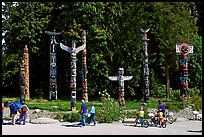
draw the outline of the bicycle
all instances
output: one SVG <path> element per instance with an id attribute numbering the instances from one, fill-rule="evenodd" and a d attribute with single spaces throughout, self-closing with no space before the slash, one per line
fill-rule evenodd
<path id="1" fill-rule="evenodd" d="M 173 117 L 173 112 L 170 113 L 167 109 L 165 112 L 165 118 L 164 116 L 165 120 L 166 121 L 170 124 L 171 124 L 175 121 Z"/>
<path id="2" fill-rule="evenodd" d="M 136 118 L 135 122 L 135 126 L 136 128 L 138 124 L 141 124 L 141 127 L 143 124 L 145 128 L 149 127 L 149 124 L 148 120 L 145 119 L 141 121 L 139 118 Z"/>
<path id="3" fill-rule="evenodd" d="M 148 115 L 150 118 L 149 125 L 156 127 L 159 125 L 161 127 L 166 128 L 167 124 L 166 125 L 166 120 L 163 118 L 161 119 L 156 115 L 152 112 L 151 111 Z"/>

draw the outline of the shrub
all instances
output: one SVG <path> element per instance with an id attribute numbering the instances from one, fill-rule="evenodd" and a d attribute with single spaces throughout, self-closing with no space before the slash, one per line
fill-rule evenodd
<path id="1" fill-rule="evenodd" d="M 80 122 L 81 121 L 81 117 L 80 112 L 70 112 L 72 113 L 65 114 L 63 117 L 63 121 L 70 122 Z"/>
<path id="2" fill-rule="evenodd" d="M 118 121 L 123 119 L 124 117 L 124 112 L 122 107 L 120 107 L 118 102 L 111 98 L 109 94 L 105 91 L 102 92 L 104 93 L 98 93 L 102 96 L 101 99 L 101 105 L 100 110 L 95 110 L 97 111 L 96 114 L 96 120 L 101 123 L 112 123 L 114 121 Z"/>

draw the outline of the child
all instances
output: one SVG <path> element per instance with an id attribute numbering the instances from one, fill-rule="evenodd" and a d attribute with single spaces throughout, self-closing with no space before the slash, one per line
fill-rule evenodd
<path id="1" fill-rule="evenodd" d="M 136 121 L 137 120 L 139 116 L 140 121 L 142 122 L 141 126 L 144 127 L 143 120 L 144 122 L 144 110 L 142 106 L 139 108 L 139 112 L 137 112 L 137 117 Z"/>
<path id="2" fill-rule="evenodd" d="M 28 111 L 30 109 L 26 106 L 28 105 L 25 105 L 25 102 L 22 102 L 23 105 L 22 106 L 19 112 L 20 112 L 19 126 L 21 124 L 22 118 L 24 120 L 23 123 L 23 125 L 25 125 Z"/>
<path id="3" fill-rule="evenodd" d="M 87 113 L 91 115 L 90 116 L 88 119 L 88 124 L 90 124 L 90 121 L 93 120 L 94 124 L 94 126 L 96 126 L 95 113 L 95 108 L 93 104 L 94 103 L 91 103 L 91 107 L 89 113 Z"/>
<path id="4" fill-rule="evenodd" d="M 162 125 L 163 119 L 163 113 L 162 109 L 159 109 L 158 118 L 159 116 L 159 124 Z"/>

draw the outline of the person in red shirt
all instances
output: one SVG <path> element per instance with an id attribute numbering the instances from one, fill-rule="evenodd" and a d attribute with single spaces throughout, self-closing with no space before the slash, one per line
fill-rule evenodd
<path id="1" fill-rule="evenodd" d="M 4 112 L 4 103 L 2 103 L 2 125 L 4 122 L 3 123 L 4 116 L 3 118 Z"/>

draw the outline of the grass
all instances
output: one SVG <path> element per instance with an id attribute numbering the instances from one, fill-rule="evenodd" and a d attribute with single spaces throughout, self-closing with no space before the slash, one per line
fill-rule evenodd
<path id="1" fill-rule="evenodd" d="M 31 100 L 27 100 L 26 103 L 30 109 L 40 109 L 47 110 L 53 112 L 64 112 L 71 111 L 71 107 L 70 102 L 72 101 L 68 100 L 63 100 L 57 99 L 59 100 L 54 100 L 50 101 L 45 99 L 29 99 Z M 137 109 L 143 104 L 142 101 L 136 100 L 130 101 L 128 99 L 125 103 L 125 110 L 133 110 Z M 152 100 L 151 102 L 146 105 L 145 104 L 145 108 L 157 108 L 157 104 L 158 105 L 156 100 Z M 89 109 L 90 107 L 90 103 L 93 102 L 95 106 L 96 109 L 100 109 L 101 105 L 101 102 L 99 101 L 90 101 L 86 103 Z M 11 98 L 4 97 L 3 96 L 2 101 L 5 102 L 19 101 L 19 98 Z M 77 111 L 80 110 L 81 106 L 81 100 L 76 100 L 76 107 Z"/>

